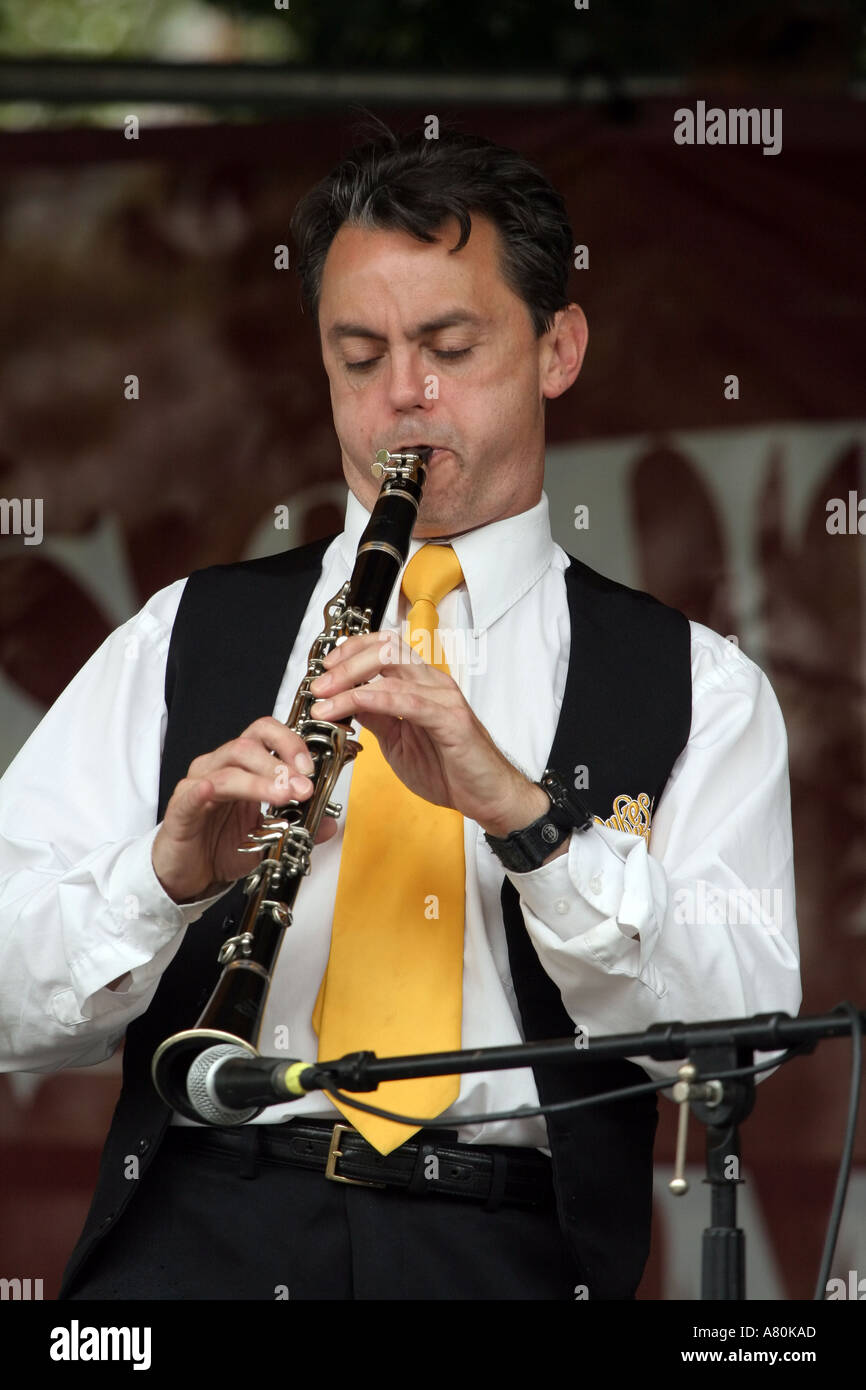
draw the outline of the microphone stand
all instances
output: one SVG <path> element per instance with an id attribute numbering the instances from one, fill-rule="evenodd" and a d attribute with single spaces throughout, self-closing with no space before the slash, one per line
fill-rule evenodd
<path id="1" fill-rule="evenodd" d="M 735 1046 L 694 1047 L 691 1061 L 679 1069 L 679 1079 L 673 1088 L 673 1098 L 680 1106 L 674 1177 L 668 1186 L 674 1196 L 684 1195 L 689 1186 L 684 1174 L 689 1111 L 706 1126 L 706 1181 L 711 1187 L 711 1223 L 702 1233 L 701 1300 L 741 1301 L 745 1299 L 745 1234 L 737 1225 L 737 1188 L 739 1184 L 740 1146 L 738 1126 L 749 1114 L 754 1106 L 756 1084 L 754 1076 L 699 1082 L 697 1076 L 711 1076 L 752 1065 L 751 1049 Z"/>
<path id="2" fill-rule="evenodd" d="M 851 1011 L 843 1005 L 830 1013 L 796 1018 L 782 1012 L 718 1021 L 655 1024 L 644 1032 L 589 1037 L 578 1027 L 577 1037 L 497 1047 L 385 1058 L 366 1051 L 312 1064 L 257 1058 L 228 1059 L 220 1068 L 238 1103 L 265 1106 L 319 1089 L 367 1093 L 386 1081 L 524 1067 L 547 1062 L 580 1065 L 585 1056 L 597 1060 L 652 1058 L 656 1060 L 688 1059 L 671 1085 L 680 1110 L 675 1173 L 669 1187 L 675 1196 L 689 1190 L 684 1174 L 688 1112 L 706 1126 L 706 1181 L 711 1187 L 711 1222 L 702 1235 L 702 1300 L 742 1301 L 745 1296 L 745 1233 L 736 1225 L 740 1151 L 738 1127 L 754 1108 L 755 1076 L 729 1077 L 724 1074 L 752 1066 L 755 1051 L 812 1051 L 820 1040 L 850 1034 L 855 1026 Z M 866 1011 L 855 1012 L 861 1033 L 866 1027 Z M 268 1072 L 261 1071 L 264 1062 L 274 1063 Z"/>

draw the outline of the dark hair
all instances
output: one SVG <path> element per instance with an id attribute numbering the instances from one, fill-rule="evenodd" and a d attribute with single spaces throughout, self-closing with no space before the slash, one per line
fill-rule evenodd
<path id="1" fill-rule="evenodd" d="M 568 304 L 567 283 L 573 251 L 573 235 L 563 198 L 536 167 L 515 152 L 485 139 L 451 131 L 441 132 L 437 140 L 417 134 L 397 135 L 378 122 L 376 136 L 352 151 L 298 202 L 290 224 L 299 251 L 298 266 L 303 294 L 313 313 L 317 315 L 324 262 L 335 235 L 345 225 L 405 231 L 423 242 L 433 242 L 448 216 L 456 217 L 461 232 L 452 252 L 462 248 L 470 236 L 472 211 L 487 217 L 499 230 L 502 248 L 502 277 L 527 306 L 538 337 L 549 329 L 555 313 Z"/>

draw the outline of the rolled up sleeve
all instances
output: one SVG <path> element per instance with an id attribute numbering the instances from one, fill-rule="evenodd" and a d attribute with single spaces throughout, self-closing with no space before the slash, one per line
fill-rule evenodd
<path id="1" fill-rule="evenodd" d="M 545 970 L 558 987 L 570 1016 L 589 1036 L 644 1029 L 657 1022 L 741 1016 L 776 1009 L 795 1014 L 801 1001 L 786 731 L 777 699 L 764 673 L 728 641 L 699 624 L 692 624 L 692 721 L 688 743 L 676 763 L 654 813 L 650 840 L 596 823 L 587 830 L 573 832 L 567 853 L 529 873 L 508 875 L 519 892 L 526 928 Z M 671 1074 L 677 1064 L 645 1063 L 647 1071 L 660 1077 Z"/>
<path id="2" fill-rule="evenodd" d="M 152 867 L 151 848 L 155 837 L 160 759 L 165 726 L 164 677 L 169 635 L 184 582 L 180 581 L 155 595 L 141 612 L 107 638 L 50 709 L 0 781 L 0 1070 L 35 1070 L 100 1062 L 116 1048 L 130 1022 L 147 1008 L 161 976 L 182 943 L 184 932 L 217 898 L 179 906 L 165 893 Z"/>

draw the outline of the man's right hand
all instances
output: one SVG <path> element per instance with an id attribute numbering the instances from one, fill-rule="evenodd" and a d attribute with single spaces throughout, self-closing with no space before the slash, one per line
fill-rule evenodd
<path id="1" fill-rule="evenodd" d="M 152 847 L 152 866 L 165 891 L 177 904 L 195 901 L 215 894 L 252 870 L 253 860 L 237 849 L 259 822 L 261 802 L 280 806 L 290 800 L 306 801 L 313 793 L 313 784 L 307 773 L 314 769 L 304 741 L 276 719 L 266 716 L 255 721 L 240 737 L 192 761 L 187 776 L 177 784 Z M 338 828 L 332 818 L 323 818 L 316 842 L 330 839 Z"/>

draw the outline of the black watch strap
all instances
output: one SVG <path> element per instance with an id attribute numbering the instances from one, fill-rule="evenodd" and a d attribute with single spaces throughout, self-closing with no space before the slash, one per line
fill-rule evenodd
<path id="1" fill-rule="evenodd" d="M 574 794 L 555 770 L 546 769 L 538 784 L 548 795 L 551 803 L 547 811 L 531 824 L 504 837 L 495 837 L 485 833 L 486 841 L 505 867 L 516 872 L 528 872 L 541 866 L 548 857 L 575 829 L 584 830 L 592 823 L 593 815 Z"/>

